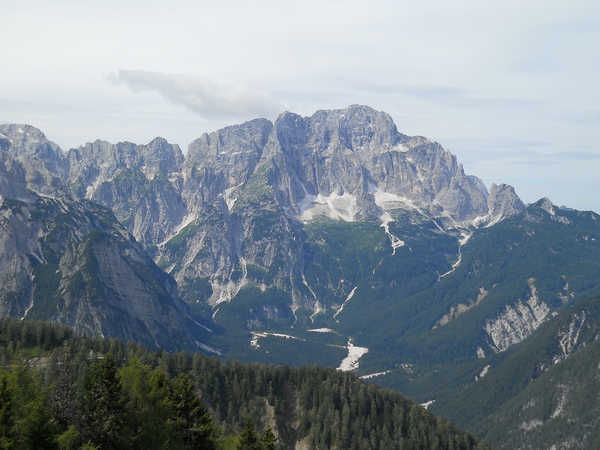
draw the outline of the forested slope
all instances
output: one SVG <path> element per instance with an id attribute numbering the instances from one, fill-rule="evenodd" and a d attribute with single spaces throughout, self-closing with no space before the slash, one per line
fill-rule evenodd
<path id="1" fill-rule="evenodd" d="M 312 367 L 295 368 L 221 361 L 197 354 L 150 351 L 135 343 L 124 344 L 116 340 L 74 337 L 70 329 L 42 322 L 0 319 L 0 443 L 5 448 L 29 448 L 33 445 L 51 448 L 258 448 L 418 449 L 423 448 L 456 449 L 486 448 L 484 444 L 394 392 L 363 383 L 352 374 Z"/>

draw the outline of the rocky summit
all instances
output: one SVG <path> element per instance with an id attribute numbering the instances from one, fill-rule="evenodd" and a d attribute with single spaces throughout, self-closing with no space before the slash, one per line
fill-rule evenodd
<path id="1" fill-rule="evenodd" d="M 75 198 L 92 200 L 110 208 L 136 239 L 150 249 L 157 262 L 177 279 L 181 287 L 205 278 L 210 291 L 209 302 L 213 305 L 232 299 L 244 284 L 260 281 L 247 274 L 248 264 L 265 269 L 277 262 L 280 266 L 271 273 L 275 285 L 292 295 L 294 308 L 315 308 L 315 299 L 302 288 L 302 225 L 323 218 L 348 222 L 378 221 L 389 237 L 391 246 L 398 246 L 401 241 L 388 230 L 395 214 L 410 210 L 423 218 L 433 218 L 444 229 L 472 223 L 483 224 L 498 220 L 523 210 L 523 205 L 510 186 L 493 187 L 491 195 L 477 177 L 466 175 L 454 156 L 437 144 L 422 137 L 409 137 L 399 132 L 389 115 L 364 106 L 353 106 L 342 110 L 320 111 L 307 118 L 285 112 L 273 123 L 259 119 L 204 135 L 192 143 L 185 158 L 177 146 L 158 138 L 145 145 L 96 141 L 63 154 L 39 132 L 33 132 L 31 127 L 4 126 L 0 131 L 10 139 L 17 154 L 33 155 L 37 165 L 67 182 L 61 187 Z M 188 301 L 204 301 L 203 295 L 193 294 Z M 284 240 L 272 245 L 278 235 Z M 50 191 L 44 186 L 39 186 L 41 191 Z"/>

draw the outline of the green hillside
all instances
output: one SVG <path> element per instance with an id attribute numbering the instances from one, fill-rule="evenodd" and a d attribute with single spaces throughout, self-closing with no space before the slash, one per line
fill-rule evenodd
<path id="1" fill-rule="evenodd" d="M 295 368 L 221 361 L 197 354 L 150 351 L 135 343 L 124 344 L 116 340 L 75 337 L 69 329 L 48 323 L 0 319 L 0 442 L 3 448 L 183 448 L 229 448 L 252 449 L 275 448 L 404 449 L 460 449 L 487 448 L 484 444 L 394 392 L 363 383 L 351 374 L 314 367 Z"/>

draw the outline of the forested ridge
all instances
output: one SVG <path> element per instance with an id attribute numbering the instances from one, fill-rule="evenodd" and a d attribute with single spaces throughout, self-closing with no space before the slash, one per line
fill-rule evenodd
<path id="1" fill-rule="evenodd" d="M 402 449 L 457 449 L 488 448 L 475 438 L 409 401 L 399 393 L 363 383 L 353 375 L 323 368 L 307 367 L 297 368 L 228 362 L 198 354 L 151 351 L 136 343 L 74 336 L 72 330 L 50 323 L 0 318 L 0 448 L 92 449 L 143 448 L 269 449 L 277 448 Z"/>

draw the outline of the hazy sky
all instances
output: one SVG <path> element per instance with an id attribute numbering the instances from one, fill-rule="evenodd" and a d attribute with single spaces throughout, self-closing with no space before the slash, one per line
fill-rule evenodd
<path id="1" fill-rule="evenodd" d="M 201 1 L 185 2 L 105 0 L 101 2 L 0 0 L 2 50 L 0 57 L 0 122 L 32 123 L 65 149 L 100 138 L 115 142 L 124 139 L 144 144 L 159 134 L 185 149 L 190 141 L 207 131 L 261 116 L 273 119 L 284 109 L 307 115 L 318 109 L 345 107 L 356 102 L 389 112 L 402 133 L 426 135 L 457 155 L 467 171 L 486 181 L 511 183 L 527 203 L 547 195 L 556 204 L 600 211 L 600 15 L 600 3 L 596 1 L 370 1 Z"/>

